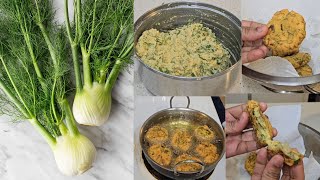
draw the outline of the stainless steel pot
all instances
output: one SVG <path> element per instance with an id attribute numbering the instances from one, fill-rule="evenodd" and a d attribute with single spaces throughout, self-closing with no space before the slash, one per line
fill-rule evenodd
<path id="1" fill-rule="evenodd" d="M 207 175 L 214 170 L 216 166 L 223 156 L 225 151 L 225 138 L 224 133 L 221 127 L 216 121 L 206 114 L 199 111 L 195 110 L 189 108 L 190 100 L 188 96 L 188 104 L 186 108 L 182 107 L 172 107 L 173 96 L 170 100 L 170 108 L 158 112 L 149 117 L 142 126 L 140 132 L 140 143 L 144 156 L 145 154 L 146 159 L 153 168 L 160 173 L 165 176 L 174 179 L 197 179 L 203 177 Z M 175 165 L 176 166 L 181 163 L 197 163 L 201 165 L 202 169 L 197 172 L 178 172 L 175 168 L 171 169 L 160 165 L 150 158 L 147 151 L 149 146 L 148 142 L 144 139 L 147 130 L 153 126 L 159 124 L 164 124 L 168 127 L 192 126 L 193 125 L 206 125 L 210 127 L 215 133 L 216 137 L 214 141 L 218 149 L 219 156 L 218 160 L 214 163 L 209 165 L 205 165 L 201 162 L 189 160 L 184 161 L 179 163 Z M 172 119 L 179 119 L 180 120 L 174 120 Z"/>
<path id="2" fill-rule="evenodd" d="M 302 93 L 306 92 L 315 93 L 320 93 L 312 89 L 314 85 L 320 82 L 320 74 L 307 77 L 281 77 L 273 76 L 261 73 L 253 70 L 243 65 L 242 69 L 242 73 L 246 76 L 257 81 L 259 83 L 271 91 L 281 93 Z"/>
<path id="3" fill-rule="evenodd" d="M 145 86 L 152 94 L 157 95 L 222 95 L 227 93 L 229 89 L 241 75 L 241 63 L 240 59 L 241 49 L 241 23 L 239 19 L 229 12 L 220 8 L 208 4 L 192 2 L 177 2 L 175 3 L 165 4 L 149 11 L 140 17 L 135 24 L 135 45 L 144 31 L 154 28 L 164 32 L 192 22 L 200 22 L 212 30 L 216 35 L 218 40 L 227 48 L 231 55 L 230 59 L 232 66 L 226 70 L 213 76 L 196 78 L 188 77 L 179 77 L 166 74 L 154 69 L 143 63 L 143 61 L 135 54 L 136 60 L 137 58 L 138 73 Z"/>

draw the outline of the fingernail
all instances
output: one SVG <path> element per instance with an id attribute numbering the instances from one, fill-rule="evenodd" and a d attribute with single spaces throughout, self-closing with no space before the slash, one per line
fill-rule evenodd
<path id="1" fill-rule="evenodd" d="M 259 32 L 263 32 L 263 27 L 258 27 L 257 30 Z"/>

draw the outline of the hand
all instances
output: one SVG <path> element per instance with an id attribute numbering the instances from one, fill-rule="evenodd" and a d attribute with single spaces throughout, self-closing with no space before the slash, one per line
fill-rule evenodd
<path id="1" fill-rule="evenodd" d="M 305 176 L 304 175 L 304 170 L 303 161 L 300 161 L 298 164 L 291 167 L 287 166 L 288 165 L 283 165 L 284 161 L 284 158 L 280 155 L 276 155 L 271 158 L 268 162 L 267 155 L 267 150 L 263 147 L 258 153 L 256 162 L 253 174 L 251 178 L 251 180 L 280 180 L 280 174 L 282 169 L 283 173 L 283 176 L 282 174 L 281 180 L 304 180 Z"/>
<path id="2" fill-rule="evenodd" d="M 227 109 L 226 110 L 226 126 L 225 131 L 227 136 L 226 137 L 226 157 L 228 158 L 237 155 L 249 152 L 256 150 L 260 148 L 256 141 L 254 131 L 248 131 L 243 133 L 243 130 L 249 128 L 252 126 L 249 122 L 249 115 L 246 111 L 246 104 L 245 104 L 238 106 Z M 267 104 L 263 103 L 260 103 L 260 107 L 263 112 L 267 110 Z M 276 129 L 273 129 L 273 134 L 275 137 L 277 133 Z"/>
<path id="3" fill-rule="evenodd" d="M 251 62 L 265 57 L 267 54 L 269 50 L 268 49 L 264 44 L 263 46 L 263 38 L 267 35 L 268 31 L 268 27 L 266 25 L 258 23 L 251 21 L 242 21 L 242 39 L 243 43 L 241 59 L 243 64 Z"/>

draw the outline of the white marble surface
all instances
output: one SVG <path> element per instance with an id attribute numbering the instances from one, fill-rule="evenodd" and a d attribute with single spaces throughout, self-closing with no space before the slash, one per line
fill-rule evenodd
<path id="1" fill-rule="evenodd" d="M 135 146 L 134 151 L 134 179 L 140 180 L 155 179 L 148 171 L 145 167 L 143 161 L 141 154 L 142 151 L 140 146 L 139 139 L 139 135 L 140 129 L 143 123 L 153 114 L 161 110 L 169 108 L 169 103 L 170 97 L 161 97 L 163 96 L 152 97 L 140 96 L 135 98 L 135 111 L 134 115 L 135 119 L 134 124 L 134 142 Z M 198 110 L 203 112 L 210 116 L 220 124 L 219 118 L 213 103 L 210 97 L 198 96 L 200 97 L 190 97 L 190 108 Z M 225 155 L 220 161 L 212 174 L 209 179 L 211 180 L 215 179 L 224 180 L 225 178 L 226 171 L 225 167 L 226 163 L 225 159 Z M 175 97 L 173 101 L 173 107 L 186 107 L 187 102 L 186 97 L 179 96 L 181 97 Z"/>
<path id="2" fill-rule="evenodd" d="M 79 130 L 93 142 L 97 149 L 97 157 L 91 169 L 82 175 L 75 177 L 66 177 L 60 173 L 56 166 L 53 154 L 50 148 L 40 134 L 33 128 L 29 122 L 25 121 L 18 123 L 11 123 L 8 116 L 0 116 L 0 179 L 3 180 L 94 180 L 117 179 L 133 179 L 133 93 L 133 72 L 123 72 L 120 76 L 112 93 L 113 99 L 111 114 L 107 123 L 99 127 L 89 127 L 81 126 Z M 57 12 L 56 18 L 59 22 L 63 22 L 63 1 L 59 0 L 54 0 L 54 5 Z M 72 0 L 69 4 L 72 5 Z"/>

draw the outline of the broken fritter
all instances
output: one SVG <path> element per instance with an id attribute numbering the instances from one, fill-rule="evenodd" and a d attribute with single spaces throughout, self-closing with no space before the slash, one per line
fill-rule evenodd
<path id="1" fill-rule="evenodd" d="M 274 141 L 273 138 L 273 132 L 272 134 L 273 129 L 271 124 L 267 116 L 263 114 L 261 110 L 258 102 L 251 100 L 247 102 L 247 110 L 249 114 L 249 117 L 250 121 L 253 125 L 253 129 L 254 129 L 258 144 L 262 146 L 268 146 L 268 154 L 273 156 L 277 154 L 279 154 L 283 156 L 285 160 L 284 162 L 289 166 L 295 165 L 296 164 L 301 160 L 303 159 L 303 155 L 297 151 L 298 150 L 292 148 L 287 144 L 278 141 Z"/>
<path id="2" fill-rule="evenodd" d="M 249 119 L 253 126 L 253 128 L 257 137 L 257 141 L 259 145 L 263 146 L 267 146 L 267 141 L 272 140 L 273 134 L 273 129 L 271 124 L 267 116 L 261 111 L 259 103 L 255 101 L 251 100 L 252 101 L 248 101 L 247 106 L 247 110 L 249 114 Z"/>
<path id="3" fill-rule="evenodd" d="M 270 154 L 272 156 L 279 154 L 283 156 L 284 157 L 284 161 L 288 166 L 292 166 L 297 164 L 300 160 L 302 160 L 304 156 L 295 149 L 291 148 L 288 144 L 277 141 L 270 141 L 268 145 L 268 154 Z"/>

